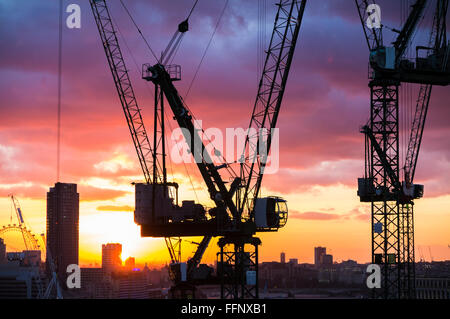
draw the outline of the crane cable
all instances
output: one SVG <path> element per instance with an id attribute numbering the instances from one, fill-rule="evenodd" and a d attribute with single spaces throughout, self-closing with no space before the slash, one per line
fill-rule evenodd
<path id="1" fill-rule="evenodd" d="M 111 13 L 111 18 L 113 23 L 118 31 L 119 35 L 124 43 L 127 50 L 131 57 L 136 68 L 136 72 L 137 72 L 139 76 L 141 75 L 138 70 L 139 70 L 139 67 L 135 58 L 119 26 L 114 18 L 112 14 Z M 187 164 L 183 162 L 184 167 L 187 175 L 189 179 L 192 189 L 197 200 L 197 202 L 199 202 L 199 198 L 196 191 L 194 186 L 188 169 L 186 165 Z M 147 81 L 146 83 L 145 81 L 147 90 L 148 90 L 153 98 L 154 98 L 154 94 L 149 85 Z M 173 170 L 172 163 L 173 162 L 169 161 L 169 165 L 170 167 L 172 180 L 174 180 Z M 172 125 L 171 125 L 170 121 L 166 122 L 168 123 L 170 131 L 173 131 Z M 164 109 L 164 113 L 167 118 L 169 118 L 166 109 Z M 165 135 L 166 143 L 167 146 L 167 135 Z M 178 144 L 176 144 L 178 148 L 178 150 L 180 150 Z M 161 120 L 160 117 L 159 120 Z"/>
<path id="2" fill-rule="evenodd" d="M 61 104 L 62 82 L 62 44 L 63 38 L 62 40 L 63 22 L 63 0 L 59 0 L 59 20 L 58 43 L 58 59 L 57 96 L 57 153 L 56 178 L 58 183 L 60 180 L 60 155 L 61 133 Z"/>
<path id="3" fill-rule="evenodd" d="M 405 168 L 410 140 L 409 140 L 415 113 L 415 104 L 418 104 L 419 98 L 414 101 L 413 96 L 415 85 L 406 82 L 403 87 L 400 88 L 401 95 L 399 103 L 402 105 L 400 117 L 404 123 L 399 125 L 403 136 L 400 140 L 402 145 L 400 145 L 400 162 L 399 164 L 401 169 Z M 411 59 L 411 45 L 418 36 L 420 27 L 424 24 L 425 18 L 430 10 L 430 4 L 428 3 L 425 7 L 415 29 L 408 42 L 408 47 L 406 53 L 406 58 Z M 411 1 L 407 0 L 400 2 L 404 5 L 401 10 L 402 13 L 401 20 L 403 26 L 410 13 Z M 430 30 L 433 32 L 433 22 Z M 429 48 L 431 46 L 429 42 L 428 44 Z"/>
<path id="4" fill-rule="evenodd" d="M 266 37 L 267 29 L 266 31 L 267 21 L 267 0 L 258 0 L 258 28 L 257 51 L 257 63 L 256 84 L 258 89 L 261 75 L 264 69 L 265 57 L 264 51 L 266 42 Z"/>
<path id="5" fill-rule="evenodd" d="M 159 63 L 159 60 L 154 52 L 138 26 L 135 21 L 131 14 L 125 5 L 122 0 L 120 0 L 120 2 L 123 7 L 133 23 L 139 33 L 144 41 L 147 47 L 150 51 L 153 56 L 158 63 Z"/>
<path id="6" fill-rule="evenodd" d="M 120 0 L 121 3 L 123 7 L 132 21 L 137 30 L 146 44 L 151 53 L 158 63 L 160 62 L 156 55 L 150 46 L 148 42 L 129 11 L 125 5 L 122 0 Z M 197 201 L 199 201 L 199 199 L 192 181 L 191 177 L 187 168 L 186 163 L 182 162 L 184 166 Z M 189 19 L 198 3 L 198 0 L 196 0 L 193 6 L 190 11 L 187 19 Z M 137 65 L 136 61 L 131 51 L 126 43 L 125 39 L 124 41 L 129 52 L 132 56 L 134 63 Z M 147 83 L 147 88 L 151 93 L 154 98 L 154 95 Z M 173 131 L 170 121 L 168 122 L 170 130 Z M 169 161 L 172 173 L 173 175 L 173 171 L 172 166 L 170 161 Z M 176 146 L 177 145 L 179 151 L 179 146 L 177 142 Z M 166 110 L 164 110 L 165 116 L 166 114 Z M 124 39 L 123 35 L 121 34 L 122 38 Z M 120 29 L 118 27 L 119 31 L 120 33 Z M 139 69 L 138 66 L 137 69 Z M 164 137 L 167 138 L 167 136 Z"/>
<path id="7" fill-rule="evenodd" d="M 199 70 L 202 64 L 208 50 L 212 42 L 214 36 L 219 26 L 225 11 L 228 5 L 229 0 L 226 0 L 226 2 L 214 29 L 207 46 L 204 52 L 201 60 L 198 66 L 194 76 L 191 82 L 188 90 L 184 97 L 186 97 L 190 90 L 197 76 Z M 131 14 L 125 5 L 122 0 L 120 0 L 123 7 L 132 21 L 135 27 L 145 42 L 148 48 L 151 52 L 155 59 L 159 62 L 159 60 L 156 56 L 154 52 L 151 48 Z M 187 168 L 186 163 L 183 162 L 191 184 L 193 190 L 198 201 L 198 197 L 195 190 L 191 177 Z M 199 0 L 196 0 L 194 4 L 189 13 L 188 18 L 189 19 Z M 234 175 L 237 176 L 233 170 L 227 166 L 227 170 L 229 171 L 230 175 Z M 212 146 L 212 143 L 208 136 L 205 133 L 205 136 Z M 188 106 L 185 105 L 189 112 L 192 113 Z M 170 129 L 172 129 L 170 122 L 168 122 Z M 194 121 L 198 122 L 193 115 Z M 179 149 L 178 142 L 176 144 Z M 221 156 L 223 160 L 227 161 Z"/>
<path id="8" fill-rule="evenodd" d="M 190 11 L 188 16 L 186 20 L 189 20 L 190 17 L 193 12 L 193 11 L 195 8 L 198 2 L 198 0 L 196 0 L 193 6 Z"/>
<path id="9" fill-rule="evenodd" d="M 190 174 L 187 166 L 185 162 L 183 160 L 183 164 L 186 172 L 193 191 L 195 196 L 197 200 L 197 202 L 200 202 L 199 198 L 196 191 Z M 196 0 L 187 17 L 186 19 L 188 21 L 197 5 L 198 1 L 199 0 Z M 181 38 L 180 43 L 177 47 L 170 61 L 170 63 L 172 63 L 181 45 L 181 42 L 183 38 Z M 173 129 L 170 121 L 168 121 L 169 128 L 173 133 Z M 172 162 L 170 160 L 169 162 L 170 168 L 173 174 Z M 175 143 L 176 146 L 178 151 L 180 151 L 180 147 L 178 143 Z M 164 109 L 164 115 L 168 118 L 169 118 L 166 113 L 166 109 Z M 187 105 L 185 105 L 188 110 L 192 114 L 191 110 L 189 109 Z M 167 139 L 167 135 L 166 134 L 165 139 Z M 192 115 L 194 119 L 195 121 L 195 117 Z M 191 84 L 191 86 L 193 81 L 192 79 Z"/>
<path id="10" fill-rule="evenodd" d="M 139 67 L 135 57 L 134 56 L 117 22 L 112 13 L 110 11 L 111 21 L 113 25 L 116 29 L 117 30 L 119 35 L 132 59 L 136 67 L 136 72 L 140 78 L 141 74 L 139 72 Z M 156 164 L 158 168 L 161 172 L 161 165 L 158 160 Z M 147 86 L 153 97 L 154 95 L 153 93 L 150 89 L 147 83 Z M 143 109 L 141 108 L 139 107 L 139 109 Z"/>
<path id="11" fill-rule="evenodd" d="M 222 10 L 213 32 L 205 49 L 201 59 L 197 67 L 193 77 L 191 81 L 187 91 L 184 96 L 184 100 L 186 100 L 191 90 L 193 84 L 196 79 L 197 76 L 205 57 L 209 49 L 216 32 L 219 26 L 225 11 L 228 5 L 229 1 L 230 0 L 226 0 L 225 4 Z"/>
<path id="12" fill-rule="evenodd" d="M 196 0 L 187 17 L 178 27 L 177 31 L 175 32 L 168 45 L 162 54 L 161 61 L 161 62 L 164 66 L 172 64 L 173 61 L 179 49 L 184 38 L 185 32 L 188 30 L 182 31 L 180 31 L 180 25 L 184 23 L 188 23 L 190 17 L 198 2 L 198 0 Z M 173 44 L 175 40 L 175 44 L 173 46 Z M 166 60 L 170 58 L 170 61 Z M 169 56 L 167 59 L 167 55 Z"/>
<path id="13" fill-rule="evenodd" d="M 183 103 L 186 99 L 189 94 L 196 79 L 200 69 L 203 63 L 207 53 L 212 43 L 212 41 L 219 27 L 224 14 L 228 6 L 229 0 L 226 0 L 225 4 L 216 23 L 215 27 L 211 35 L 207 45 L 204 51 L 201 59 L 197 67 L 193 77 L 185 94 L 183 98 Z M 227 165 L 226 169 L 231 176 L 237 177 L 237 175 L 232 168 Z M 195 122 L 198 124 L 198 121 L 193 114 L 193 113 L 185 103 L 185 106 L 191 114 Z M 209 138 L 202 128 L 202 132 L 210 144 L 213 145 L 210 138 Z M 226 163 L 228 162 L 221 153 L 218 157 L 219 157 Z"/>

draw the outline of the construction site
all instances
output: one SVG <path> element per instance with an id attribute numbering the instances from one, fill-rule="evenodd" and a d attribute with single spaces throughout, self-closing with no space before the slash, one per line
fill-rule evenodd
<path id="1" fill-rule="evenodd" d="M 79 298 L 76 291 L 66 287 L 68 264 L 79 266 L 87 240 L 83 239 L 83 210 L 91 209 L 90 202 L 101 202 L 103 191 L 109 187 L 122 201 L 103 196 L 103 211 L 126 210 L 133 217 L 140 239 L 163 241 L 168 285 L 162 299 L 199 299 L 211 295 L 218 299 L 315 298 L 326 291 L 330 298 L 401 299 L 450 298 L 450 264 L 445 261 L 450 247 L 434 248 L 442 264 L 435 264 L 429 242 L 419 233 L 419 246 L 415 238 L 416 214 L 426 215 L 415 204 L 428 196 L 425 182 L 430 181 L 431 197 L 426 210 L 445 206 L 447 193 L 448 141 L 440 138 L 427 120 L 447 131 L 449 127 L 450 42 L 447 38 L 448 0 L 379 1 L 355 0 L 341 8 L 335 4 L 319 4 L 310 0 L 258 0 L 243 4 L 228 0 L 205 4 L 200 0 L 139 4 L 128 1 L 89 0 L 81 6 L 80 29 L 76 30 L 76 7 L 65 10 L 69 3 L 59 3 L 57 94 L 57 182 L 47 193 L 46 233 L 36 236 L 26 222 L 19 199 L 31 197 L 17 186 L 4 187 L 11 210 L 8 223 L 0 230 L 0 238 L 6 239 L 10 233 L 20 234 L 24 252 L 0 241 L 0 288 L 0 298 L 15 298 L 7 292 L 15 275 L 12 266 L 1 268 L 2 261 L 30 267 L 27 298 Z M 98 122 L 114 112 L 119 141 L 127 130 L 126 162 L 94 162 L 88 167 L 93 173 L 76 178 L 69 165 L 84 170 L 91 158 L 67 158 L 84 147 L 101 159 L 107 151 L 94 152 L 116 129 L 98 124 L 98 137 L 82 124 Z M 156 291 L 143 287 L 139 294 L 122 287 L 122 277 L 132 278 L 143 269 L 130 256 L 127 275 L 108 273 L 111 286 L 102 283 L 104 298 L 150 298 Z M 73 122 L 65 114 L 72 92 L 64 86 L 73 76 L 88 84 L 89 99 L 81 95 L 79 103 L 88 105 Z M 90 54 L 85 70 L 70 69 L 64 44 L 81 38 L 89 24 L 89 36 L 82 43 Z M 122 245 L 111 243 L 114 233 L 102 245 L 102 270 L 81 270 L 81 282 L 104 275 L 107 250 L 123 256 Z M 441 220 L 434 220 L 442 229 L 426 228 L 427 235 L 435 232 L 441 246 L 448 239 L 448 208 L 442 208 Z M 300 252 L 308 235 L 315 248 L 314 266 L 309 266 Z M 67 122 L 84 138 L 79 147 L 63 145 L 71 139 Z M 325 32 L 315 19 L 324 11 L 336 12 Z M 426 288 L 429 280 L 442 280 L 442 293 L 428 295 Z M 341 247 L 327 254 L 321 242 L 339 247 L 343 241 L 351 248 L 345 255 Z M 330 87 L 322 91 L 323 75 L 333 68 Z M 249 56 L 241 50 L 247 40 L 256 45 Z M 335 109 L 321 107 L 315 99 L 326 97 Z M 103 231 L 108 225 L 92 222 L 92 234 Z M 333 232 L 331 222 L 355 225 Z M 147 28 L 150 23 L 167 19 L 158 31 Z M 431 264 L 424 264 L 422 247 L 428 246 Z M 153 6 L 165 14 L 151 13 L 145 17 L 142 10 Z M 100 288 L 94 288 L 82 298 L 97 298 Z M 352 26 L 349 35 L 338 33 L 347 22 Z M 281 254 L 280 265 L 269 262 L 269 256 Z M 102 77 L 85 73 L 94 67 L 102 72 Z M 103 112 L 92 116 L 98 100 Z M 295 258 L 285 262 L 285 251 L 304 262 Z M 339 190 L 325 199 L 329 187 Z M 205 41 L 198 40 L 203 27 L 206 31 Z M 364 263 L 353 261 L 362 251 Z M 72 73 L 62 77 L 63 66 Z M 80 32 L 63 38 L 63 32 Z M 313 59 L 326 51 L 324 60 Z M 95 197 L 87 198 L 99 184 Z M 329 47 L 321 41 L 329 35 Z M 427 129 L 434 130 L 427 141 Z M 353 62 L 356 70 L 346 71 Z M 198 55 L 190 59 L 190 49 Z M 216 54 L 210 64 L 208 54 Z M 106 89 L 94 85 L 99 80 Z M 242 26 L 237 32 L 230 25 Z M 319 64 L 317 73 L 309 74 Z M 349 135 L 339 135 L 348 128 Z M 140 280 L 130 279 L 133 286 Z M 437 177 L 426 177 L 430 171 Z M 343 47 L 333 46 L 337 40 Z M 63 179 L 77 184 L 62 183 Z M 42 199 L 46 191 L 41 186 Z"/>

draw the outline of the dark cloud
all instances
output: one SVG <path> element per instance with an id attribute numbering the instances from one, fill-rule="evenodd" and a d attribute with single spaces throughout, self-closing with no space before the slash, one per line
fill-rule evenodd
<path id="1" fill-rule="evenodd" d="M 280 162 L 282 169 L 277 176 L 265 176 L 265 187 L 290 192 L 305 191 L 316 185 L 342 185 L 354 187 L 363 167 L 363 139 L 358 127 L 366 121 L 369 111 L 369 91 L 367 85 L 367 50 L 354 1 L 308 1 L 278 124 L 280 128 Z M 57 3 L 35 1 L 2 1 L 0 11 L 0 145 L 12 147 L 14 151 L 11 156 L 0 157 L 0 183 L 7 184 L 29 182 L 35 185 L 49 185 L 54 182 L 56 153 L 57 53 L 58 28 Z M 137 161 L 134 169 L 123 169 L 113 172 L 101 172 L 93 168 L 95 164 L 110 159 L 113 152 L 119 149 L 134 160 L 136 156 L 88 1 L 76 2 L 82 8 L 82 29 L 76 30 L 64 29 L 62 113 L 62 170 L 66 177 L 75 181 L 94 176 L 114 179 L 119 176 L 140 174 Z M 253 1 L 231 1 L 186 101 L 196 117 L 203 120 L 203 127 L 247 127 L 256 93 L 257 7 Z M 448 125 L 450 89 L 437 87 L 433 91 L 416 179 L 427 183 L 426 195 L 437 196 L 450 193 L 447 173 L 450 165 L 450 130 Z M 141 64 L 154 60 L 118 1 L 110 1 L 109 5 L 116 24 L 120 28 L 119 39 L 148 131 L 152 129 L 152 87 L 140 78 Z M 154 50 L 159 53 L 165 48 L 177 25 L 186 15 L 192 4 L 185 1 L 137 1 L 125 1 L 130 11 Z M 174 61 L 182 65 L 182 81 L 176 84 L 182 96 L 186 93 L 225 1 L 200 1 L 190 20 L 190 28 Z M 380 0 L 386 25 L 397 27 L 400 20 L 400 4 Z M 270 5 L 267 30 L 271 30 L 275 7 Z M 188 166 L 195 181 L 202 181 L 194 166 Z M 174 172 L 186 174 L 183 165 L 173 165 Z M 420 27 L 426 28 L 429 21 L 425 20 Z M 169 120 L 171 126 L 176 128 L 176 122 Z M 416 93 L 408 98 L 414 102 Z"/>

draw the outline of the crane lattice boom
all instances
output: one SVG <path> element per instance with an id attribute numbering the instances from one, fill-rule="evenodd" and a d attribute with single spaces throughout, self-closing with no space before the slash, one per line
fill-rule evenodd
<path id="1" fill-rule="evenodd" d="M 153 152 L 145 126 L 142 117 L 140 108 L 138 104 L 119 44 L 114 26 L 107 6 L 105 0 L 90 0 L 90 3 L 102 42 L 103 46 L 113 78 L 117 90 L 132 138 L 146 182 L 150 184 L 153 180 L 158 181 L 159 177 L 158 172 L 155 177 L 151 175 L 150 170 L 153 165 Z"/>
<path id="2" fill-rule="evenodd" d="M 241 216 L 245 208 L 249 214 L 254 207 L 254 201 L 258 196 L 271 145 L 273 130 L 276 126 L 277 121 L 297 41 L 305 7 L 307 1 L 281 1 L 277 4 L 279 8 L 276 16 L 274 26 L 261 77 L 259 83 L 258 91 L 245 143 L 244 150 L 241 160 L 241 179 L 245 189 L 239 204 Z"/>

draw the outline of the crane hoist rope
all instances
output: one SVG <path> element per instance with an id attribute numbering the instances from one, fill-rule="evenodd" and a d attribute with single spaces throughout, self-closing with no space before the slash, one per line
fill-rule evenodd
<path id="1" fill-rule="evenodd" d="M 157 62 L 159 62 L 159 60 L 145 37 L 135 21 L 135 20 L 128 9 L 125 5 L 122 0 L 120 0 L 120 2 L 122 6 L 128 15 L 138 32 L 145 43 L 147 47 Z"/>
<path id="2" fill-rule="evenodd" d="M 200 61 L 196 69 L 193 77 L 183 98 L 186 102 L 186 100 L 190 92 L 194 82 L 196 79 L 199 71 L 206 55 L 209 49 L 213 39 L 219 26 L 223 16 L 225 12 L 229 2 L 229 0 L 226 0 L 225 4 L 220 14 L 214 29 L 211 35 L 207 45 L 204 51 Z"/>
<path id="3" fill-rule="evenodd" d="M 138 65 L 135 57 L 129 46 L 127 41 L 122 32 L 119 26 L 111 13 L 110 12 L 112 22 L 115 27 L 116 28 L 121 39 L 124 43 L 129 55 L 130 55 L 135 66 L 137 74 L 141 76 L 140 70 L 140 66 Z M 186 164 L 183 161 L 183 166 L 187 175 L 193 191 L 198 203 L 199 199 L 196 189 L 193 184 L 191 174 Z M 154 98 L 154 91 L 151 90 L 148 82 L 145 82 L 146 89 L 150 95 Z M 173 169 L 171 160 L 169 162 L 171 173 L 169 173 L 174 181 L 174 176 Z M 169 126 L 169 130 L 173 132 L 171 121 L 166 121 Z M 164 110 L 167 119 L 167 110 Z M 178 151 L 180 151 L 179 145 L 177 144 Z M 165 137 L 167 145 L 167 134 Z"/>

